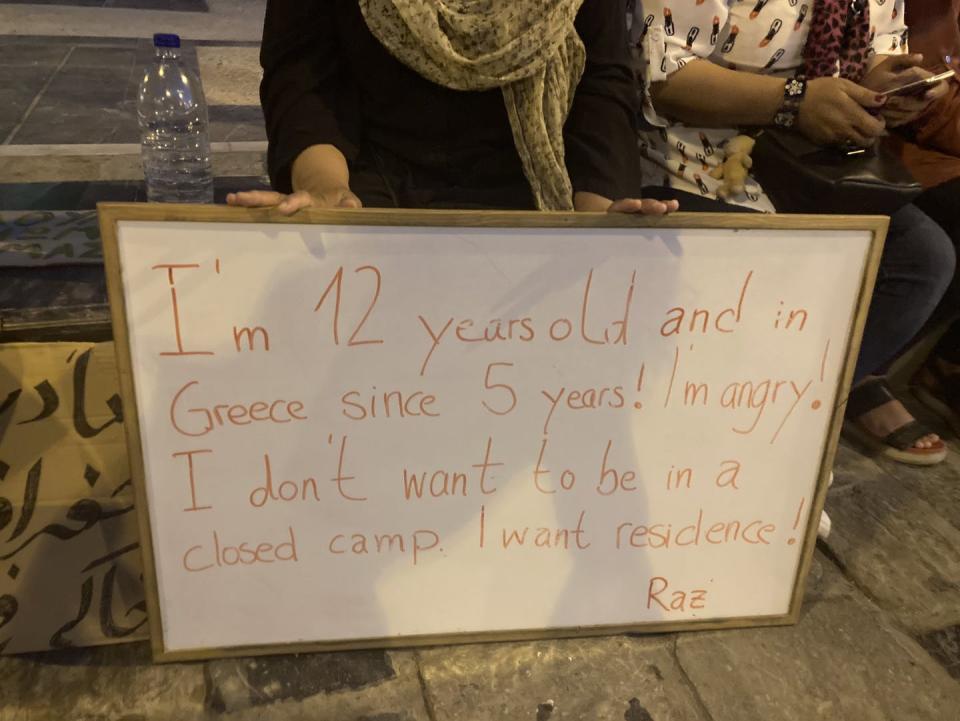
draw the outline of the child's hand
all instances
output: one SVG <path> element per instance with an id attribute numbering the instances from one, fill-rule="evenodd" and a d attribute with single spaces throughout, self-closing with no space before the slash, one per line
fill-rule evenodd
<path id="1" fill-rule="evenodd" d="M 579 212 L 603 212 L 654 215 L 663 215 L 677 210 L 679 205 L 677 200 L 663 201 L 651 198 L 627 198 L 611 201 L 610 199 L 594 193 L 582 191 L 577 191 L 574 195 L 574 209 Z"/>

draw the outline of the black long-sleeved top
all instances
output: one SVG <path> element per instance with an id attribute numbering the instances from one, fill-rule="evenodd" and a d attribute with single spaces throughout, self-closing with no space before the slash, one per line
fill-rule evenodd
<path id="1" fill-rule="evenodd" d="M 525 182 L 500 90 L 456 91 L 430 82 L 394 58 L 368 30 L 356 0 L 268 0 L 261 57 L 264 74 L 261 96 L 269 142 L 268 165 L 273 186 L 283 192 L 291 192 L 291 164 L 302 151 L 313 144 L 332 144 L 342 151 L 351 164 L 368 144 L 385 150 L 393 157 L 442 183 L 447 179 L 467 187 Z M 610 198 L 639 197 L 641 181 L 636 155 L 635 90 L 627 43 L 624 0 L 584 0 L 574 25 L 586 48 L 587 62 L 564 131 L 567 167 L 575 191 L 590 191 Z"/>

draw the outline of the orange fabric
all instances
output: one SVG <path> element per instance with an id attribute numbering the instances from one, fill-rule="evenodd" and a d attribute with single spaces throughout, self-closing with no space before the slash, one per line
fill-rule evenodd
<path id="1" fill-rule="evenodd" d="M 908 127 L 902 135 L 891 136 L 890 144 L 898 153 L 905 164 L 924 187 L 936 186 L 960 176 L 960 79 L 951 79 L 948 93 L 929 108 L 923 116 Z M 933 66 L 946 55 L 954 56 L 954 67 L 960 72 L 956 59 L 960 56 L 960 0 L 908 0 L 906 18 L 910 33 L 909 39 L 910 51 L 922 53 L 928 66 Z"/>
<path id="2" fill-rule="evenodd" d="M 909 43 L 910 51 L 924 54 L 927 62 L 932 65 L 935 60 L 942 60 L 945 55 L 957 56 L 960 52 L 960 28 L 957 21 L 960 16 L 960 0 L 907 0 L 906 5 L 906 23 L 909 29 Z"/>

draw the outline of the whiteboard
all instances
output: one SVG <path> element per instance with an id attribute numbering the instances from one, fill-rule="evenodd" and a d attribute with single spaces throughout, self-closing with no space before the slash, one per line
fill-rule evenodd
<path id="1" fill-rule="evenodd" d="M 122 219 L 121 206 L 108 242 L 116 267 L 111 282 L 129 406 L 136 408 L 132 433 L 151 575 L 155 648 L 168 657 L 289 648 L 289 644 L 473 639 L 550 630 L 682 627 L 740 619 L 785 621 L 797 610 L 802 563 L 809 560 L 825 465 L 831 455 L 841 387 L 856 340 L 858 308 L 872 283 L 871 254 L 879 253 L 875 219 L 850 228 L 770 227 L 764 220 L 736 215 L 742 227 L 531 227 L 537 216 L 497 227 L 445 227 L 422 213 L 389 225 L 372 224 L 284 224 Z"/>

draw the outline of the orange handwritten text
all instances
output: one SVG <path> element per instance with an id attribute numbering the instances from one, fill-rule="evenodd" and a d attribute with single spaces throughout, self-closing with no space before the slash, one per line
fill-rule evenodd
<path id="1" fill-rule="evenodd" d="M 616 527 L 615 546 L 618 550 L 627 547 L 657 549 L 667 549 L 677 547 L 696 547 L 704 545 L 729 545 L 741 543 L 748 545 L 771 545 L 770 536 L 777 530 L 775 525 L 760 519 L 744 520 L 720 520 L 710 523 L 705 521 L 705 511 L 701 507 L 695 520 L 676 529 L 673 523 L 643 523 L 623 522 Z"/>
<path id="2" fill-rule="evenodd" d="M 263 422 L 279 424 L 308 420 L 303 403 L 296 400 L 255 401 L 249 404 L 239 403 L 228 403 L 182 407 L 192 402 L 185 400 L 185 394 L 199 392 L 199 381 L 193 379 L 181 387 L 173 397 L 169 411 L 169 415 L 172 426 L 179 433 L 186 436 L 197 437 L 205 436 L 215 429 L 227 426 L 242 426 Z"/>
<path id="3" fill-rule="evenodd" d="M 263 485 L 255 487 L 249 495 L 248 499 L 251 506 L 258 508 L 263 507 L 269 501 L 306 501 L 310 496 L 315 502 L 320 500 L 316 479 L 312 478 L 304 478 L 299 482 L 284 480 L 279 483 L 275 490 L 271 464 L 269 454 L 264 454 L 265 480 Z"/>
<path id="4" fill-rule="evenodd" d="M 648 587 L 647 602 L 647 608 L 651 609 L 655 604 L 663 610 L 668 612 L 677 611 L 700 610 L 706 608 L 708 590 L 704 589 L 693 589 L 688 591 L 680 590 L 670 590 L 670 582 L 666 578 L 657 576 L 650 579 Z"/>
<path id="5" fill-rule="evenodd" d="M 370 301 L 364 314 L 355 327 L 348 341 L 346 346 L 357 346 L 383 344 L 383 339 L 361 339 L 357 337 L 370 317 L 379 298 L 382 282 L 382 276 L 380 271 L 376 266 L 366 265 L 354 269 L 355 275 L 366 272 L 374 274 L 374 286 Z M 340 345 L 340 332 L 341 314 L 343 299 L 343 269 L 342 265 L 336 272 L 321 296 L 314 310 L 316 312 L 320 311 L 332 290 L 334 299 L 334 308 L 332 316 L 332 333 L 334 344 Z"/>
<path id="6" fill-rule="evenodd" d="M 435 530 L 419 529 L 406 536 L 400 533 L 365 533 L 339 534 L 332 536 L 327 546 L 330 553 L 336 555 L 362 555 L 390 553 L 395 550 L 401 554 L 411 554 L 412 564 L 417 565 L 423 553 L 436 549 L 442 554 L 443 549 L 439 548 L 440 536 Z"/>
<path id="7" fill-rule="evenodd" d="M 554 549 L 571 550 L 571 536 L 576 550 L 583 550 L 590 547 L 591 543 L 584 538 L 584 527 L 585 511 L 580 511 L 576 526 L 572 528 L 561 528 L 545 527 L 501 528 L 501 545 L 503 550 L 509 550 L 513 548 L 526 547 L 538 549 Z M 481 522 L 486 522 L 484 517 Z"/>
<path id="8" fill-rule="evenodd" d="M 196 454 L 204 454 L 213 453 L 213 449 L 199 449 L 195 450 L 173 453 L 172 458 L 178 458 L 184 455 L 187 459 L 188 471 L 188 478 L 191 501 L 191 507 L 183 509 L 185 511 L 192 511 L 207 510 L 212 508 L 212 506 L 197 506 L 197 499 L 194 463 L 193 456 Z"/>
<path id="9" fill-rule="evenodd" d="M 429 346 L 423 358 L 419 375 L 424 376 L 435 353 L 442 345 L 484 343 L 529 343 L 538 337 L 537 328 L 547 329 L 547 337 L 556 342 L 563 342 L 572 339 L 591 345 L 629 345 L 629 321 L 636 284 L 636 271 L 632 272 L 624 296 L 623 313 L 617 315 L 614 320 L 596 318 L 597 313 L 591 311 L 591 302 L 594 291 L 594 268 L 588 271 L 585 281 L 578 314 L 574 318 L 558 317 L 540 325 L 533 317 L 511 318 L 496 318 L 483 322 L 470 317 L 458 319 L 448 315 L 445 320 L 430 320 L 423 315 L 416 316 L 429 339 Z"/>
<path id="10" fill-rule="evenodd" d="M 181 312 L 175 280 L 175 270 L 197 269 L 201 266 L 197 264 L 160 264 L 152 266 L 151 270 L 166 270 L 171 297 L 171 303 L 177 351 L 170 351 L 160 352 L 161 356 L 213 355 L 213 351 L 186 351 L 184 346 L 181 323 Z"/>
<path id="11" fill-rule="evenodd" d="M 259 338 L 264 351 L 270 351 L 270 339 L 268 331 L 263 326 L 245 327 L 233 326 L 233 333 L 234 342 L 237 353 L 242 352 L 241 339 L 245 339 L 248 351 L 253 351 L 256 347 L 256 339 Z"/>
<path id="12" fill-rule="evenodd" d="M 558 490 L 550 484 L 550 479 L 551 470 L 544 467 L 544 458 L 548 443 L 548 439 L 544 437 L 541 444 L 536 465 L 533 472 L 533 484 L 537 491 L 544 494 L 555 494 Z M 568 491 L 572 490 L 576 483 L 576 473 L 571 469 L 562 469 L 559 479 L 559 485 L 561 490 Z"/>
<path id="13" fill-rule="evenodd" d="M 451 341 L 457 341 L 463 343 L 487 343 L 516 341 L 521 342 L 529 342 L 536 338 L 532 318 L 526 317 L 517 319 L 492 319 L 476 328 L 478 322 L 471 318 L 463 318 L 457 322 L 450 337 Z M 422 315 L 417 315 L 418 319 L 430 338 L 431 345 L 421 365 L 420 375 L 423 376 L 433 354 L 441 343 L 444 337 L 454 324 L 455 318 L 451 316 L 442 325 L 438 323 L 432 324 Z"/>
<path id="14" fill-rule="evenodd" d="M 749 271 L 746 276 L 740 289 L 739 298 L 735 306 L 730 306 L 712 314 L 709 309 L 695 308 L 689 311 L 682 306 L 673 307 L 667 311 L 667 318 L 661 327 L 660 332 L 663 337 L 680 334 L 684 332 L 694 333 L 698 332 L 698 323 L 700 334 L 707 334 L 711 329 L 721 333 L 732 333 L 741 321 L 744 304 L 749 284 L 753 275 L 753 271 Z"/>
<path id="15" fill-rule="evenodd" d="M 276 544 L 264 542 L 254 543 L 244 542 L 234 545 L 223 544 L 217 531 L 212 532 L 212 542 L 209 546 L 199 545 L 191 546 L 182 556 L 182 567 L 189 572 L 201 572 L 216 568 L 257 565 L 289 561 L 298 562 L 295 534 L 292 527 L 288 527 L 288 540 Z"/>
<path id="16" fill-rule="evenodd" d="M 399 390 L 375 392 L 362 396 L 360 391 L 352 390 L 341 395 L 341 414 L 354 421 L 380 418 L 385 419 L 415 417 L 439 417 L 439 413 L 432 409 L 436 400 L 436 396 L 421 390 L 406 392 Z"/>
<path id="17" fill-rule="evenodd" d="M 553 390 L 541 389 L 541 394 L 546 398 L 549 404 L 549 409 L 545 419 L 543 431 L 544 435 L 549 434 L 549 426 L 554 414 L 558 407 L 573 411 L 582 410 L 595 410 L 604 408 L 615 409 L 621 409 L 625 407 L 625 400 L 623 387 L 618 385 L 613 387 L 604 386 L 599 388 L 571 389 L 564 387 Z"/>
<path id="18" fill-rule="evenodd" d="M 470 491 L 468 484 L 469 476 L 467 472 L 442 470 L 424 471 L 419 474 L 406 468 L 403 471 L 403 491 L 405 500 L 423 499 L 425 494 L 429 497 L 461 496 L 466 497 Z M 496 492 L 496 487 L 487 487 L 489 469 L 502 466 L 502 462 L 491 461 L 492 445 L 492 438 L 488 437 L 483 460 L 470 467 L 480 470 L 476 486 L 481 494 L 488 495 Z"/>
<path id="19" fill-rule="evenodd" d="M 637 483 L 637 473 L 633 470 L 627 470 L 619 471 L 610 465 L 609 460 L 610 451 L 612 447 L 612 441 L 608 441 L 604 450 L 599 477 L 595 490 L 600 495 L 608 496 L 620 491 L 630 492 L 639 490 Z"/>

